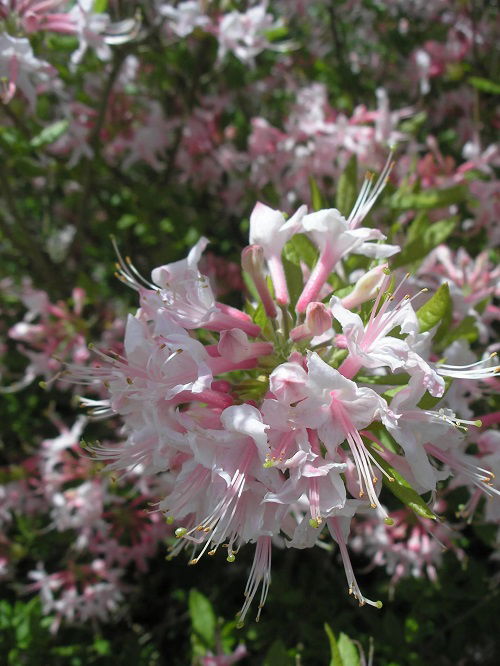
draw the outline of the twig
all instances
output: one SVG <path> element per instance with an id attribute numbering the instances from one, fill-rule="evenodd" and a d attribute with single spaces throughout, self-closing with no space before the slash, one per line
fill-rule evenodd
<path id="1" fill-rule="evenodd" d="M 60 284 L 53 279 L 54 272 L 52 263 L 43 253 L 37 245 L 32 239 L 33 237 L 29 229 L 27 229 L 22 218 L 17 209 L 14 198 L 7 175 L 0 166 L 0 189 L 6 204 L 6 210 L 14 223 L 17 227 L 17 231 L 14 229 L 5 216 L 0 216 L 0 224 L 3 234 L 7 237 L 14 248 L 27 258 L 31 265 L 31 270 L 34 276 L 42 283 L 44 282 L 50 284 L 53 289 L 59 290 Z"/>
<path id="2" fill-rule="evenodd" d="M 329 14 L 330 21 L 330 25 L 335 51 L 336 57 L 339 65 L 343 70 L 345 66 L 344 53 L 344 49 L 343 45 L 337 26 L 338 21 L 335 8 L 335 0 L 331 0 L 327 10 Z"/>
<path id="3" fill-rule="evenodd" d="M 92 186 L 96 167 L 95 162 L 100 154 L 100 135 L 105 117 L 110 95 L 125 58 L 126 50 L 119 50 L 116 56 L 99 104 L 97 119 L 89 139 L 89 144 L 92 150 L 93 157 L 87 159 L 83 176 L 83 184 L 79 210 L 76 223 L 76 230 L 75 238 L 81 234 L 81 230 L 88 212 L 90 203 L 92 198 Z"/>

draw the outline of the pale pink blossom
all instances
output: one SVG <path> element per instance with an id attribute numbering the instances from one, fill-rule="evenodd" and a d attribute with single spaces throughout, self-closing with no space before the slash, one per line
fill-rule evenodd
<path id="1" fill-rule="evenodd" d="M 158 10 L 161 15 L 166 17 L 169 27 L 177 36 L 182 38 L 186 37 L 190 34 L 197 28 L 207 29 L 211 24 L 211 20 L 206 14 L 203 8 L 204 3 L 200 0 L 184 0 L 175 7 L 165 3 L 160 4 Z"/>
<path id="2" fill-rule="evenodd" d="M 46 31 L 70 34 L 74 34 L 75 30 L 75 26 L 70 16 L 66 13 L 54 11 L 69 5 L 68 0 L 3 0 L 0 4 L 0 19 L 8 20 L 14 18 L 20 23 L 20 27 L 28 34 L 30 34 L 41 31 Z"/>
<path id="3" fill-rule="evenodd" d="M 274 20 L 273 16 L 267 12 L 267 0 L 250 8 L 245 12 L 232 11 L 223 15 L 217 27 L 217 35 L 219 44 L 217 60 L 222 60 L 230 51 L 244 63 L 252 65 L 256 56 L 264 50 L 270 48 L 277 48 L 266 38 L 266 33 L 280 26 L 280 22 Z"/>
<path id="4" fill-rule="evenodd" d="M 54 71 L 51 65 L 35 57 L 29 41 L 23 37 L 14 37 L 5 32 L 0 37 L 0 76 L 2 80 L 0 97 L 4 103 L 9 103 L 18 89 L 24 96 L 28 102 L 31 112 L 35 112 L 38 88 L 50 82 L 54 75 Z"/>

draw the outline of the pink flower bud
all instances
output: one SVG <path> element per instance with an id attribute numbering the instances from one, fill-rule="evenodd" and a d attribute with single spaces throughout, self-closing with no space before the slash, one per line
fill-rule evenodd
<path id="1" fill-rule="evenodd" d="M 323 303 L 314 301 L 307 305 L 305 323 L 294 328 L 290 333 L 290 338 L 294 341 L 298 341 L 320 335 L 329 329 L 332 323 L 332 314 Z"/>
<path id="2" fill-rule="evenodd" d="M 277 313 L 275 305 L 268 288 L 263 267 L 264 252 L 262 246 L 258 245 L 250 245 L 243 249 L 241 257 L 242 268 L 252 278 L 267 315 L 272 318 L 276 318 Z"/>
<path id="3" fill-rule="evenodd" d="M 343 306 L 348 309 L 361 305 L 361 304 L 374 298 L 384 279 L 385 275 L 385 271 L 387 268 L 387 264 L 382 264 L 372 269 L 363 275 L 357 282 L 353 291 L 341 301 Z"/>
<path id="4" fill-rule="evenodd" d="M 262 246 L 258 245 L 249 245 L 242 250 L 241 259 L 241 263 L 243 270 L 249 274 L 254 280 L 254 276 L 261 275 L 263 276 L 263 268 L 264 254 Z"/>
<path id="5" fill-rule="evenodd" d="M 322 302 L 310 302 L 306 309 L 306 316 L 305 323 L 312 336 L 316 336 L 320 335 L 329 329 L 332 324 L 332 314 Z"/>
<path id="6" fill-rule="evenodd" d="M 225 380 L 217 380 L 213 382 L 212 383 L 212 389 L 219 392 L 228 393 L 231 391 L 232 387 L 231 383 Z"/>
<path id="7" fill-rule="evenodd" d="M 221 356 L 233 362 L 238 363 L 247 359 L 269 354 L 273 352 L 273 347 L 272 343 L 264 342 L 250 342 L 247 335 L 239 329 L 226 330 L 221 332 L 220 340 L 218 344 L 218 351 Z"/>
<path id="8" fill-rule="evenodd" d="M 243 331 L 236 329 L 226 330 L 221 332 L 220 339 L 218 346 L 218 350 L 220 355 L 234 362 L 238 362 L 244 360 L 249 357 L 250 345 L 247 335 Z"/>
<path id="9" fill-rule="evenodd" d="M 77 315 L 81 314 L 84 305 L 86 294 L 85 290 L 79 287 L 75 287 L 72 292 L 72 296 L 74 303 L 74 310 Z"/>

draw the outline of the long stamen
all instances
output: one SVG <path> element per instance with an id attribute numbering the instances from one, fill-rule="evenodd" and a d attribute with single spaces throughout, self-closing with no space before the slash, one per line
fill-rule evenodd
<path id="1" fill-rule="evenodd" d="M 238 614 L 238 627 L 242 627 L 244 623 L 245 617 L 259 587 L 262 582 L 262 588 L 256 621 L 259 621 L 261 612 L 266 600 L 271 580 L 270 570 L 271 568 L 271 537 L 267 536 L 260 536 L 257 541 L 255 554 L 251 570 L 245 590 L 245 601 L 242 608 Z"/>
<path id="2" fill-rule="evenodd" d="M 355 229 L 368 214 L 388 182 L 389 175 L 394 166 L 393 155 L 393 151 L 391 151 L 385 164 L 375 184 L 372 183 L 374 179 L 373 174 L 369 174 L 366 178 L 364 182 L 357 200 L 347 220 L 348 224 L 351 229 Z"/>
<path id="3" fill-rule="evenodd" d="M 427 443 L 425 446 L 426 451 L 439 460 L 447 465 L 452 469 L 462 474 L 469 479 L 477 487 L 490 496 L 494 494 L 500 496 L 500 490 L 491 486 L 491 483 L 495 476 L 491 471 L 474 464 L 470 462 L 466 459 L 465 454 L 459 457 L 441 449 L 433 444 Z"/>
<path id="4" fill-rule="evenodd" d="M 465 365 L 463 369 L 454 369 L 445 365 L 436 366 L 436 372 L 440 375 L 454 378 L 486 380 L 494 377 L 500 373 L 500 366 L 489 366 L 480 368 L 476 370 L 472 367 L 468 368 Z M 488 363 L 489 359 L 483 362 Z"/>
<path id="5" fill-rule="evenodd" d="M 382 608 L 382 601 L 373 601 L 365 597 L 362 593 L 356 580 L 344 537 L 337 517 L 330 517 L 327 522 L 330 532 L 335 541 L 338 543 L 348 584 L 349 594 L 352 594 L 357 599 L 360 606 L 367 604 L 378 608 Z"/>
<path id="6" fill-rule="evenodd" d="M 136 276 L 143 284 L 146 288 L 154 290 L 158 289 L 157 285 L 155 285 L 151 282 L 145 279 L 139 272 L 128 256 L 125 259 L 126 263 L 132 274 Z"/>
<path id="7" fill-rule="evenodd" d="M 497 352 L 493 352 L 487 359 L 482 359 L 474 363 L 461 366 L 448 364 L 444 363 L 437 365 L 436 370 L 439 375 L 467 379 L 488 379 L 493 377 L 500 372 L 500 366 L 491 366 L 485 365 L 493 358 L 497 356 Z"/>

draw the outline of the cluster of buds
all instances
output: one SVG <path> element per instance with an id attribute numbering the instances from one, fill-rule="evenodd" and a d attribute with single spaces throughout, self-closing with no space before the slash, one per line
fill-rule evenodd
<path id="1" fill-rule="evenodd" d="M 250 245 L 243 250 L 242 263 L 254 301 L 243 311 L 217 302 L 208 281 L 197 267 L 208 241 L 202 237 L 183 260 L 153 269 L 150 281 L 142 277 L 129 259 L 119 256 L 118 276 L 138 293 L 141 307 L 127 320 L 123 355 L 96 350 L 101 359 L 99 367 L 71 367 L 73 381 L 92 386 L 104 385 L 110 396 L 105 400 L 82 400 L 98 417 L 119 414 L 124 422 L 125 441 L 116 447 L 94 447 L 96 457 L 110 460 L 112 469 L 140 468 L 145 475 L 169 472 L 172 490 L 158 504 L 168 523 L 177 525 L 171 557 L 188 547 L 191 565 L 223 548 L 227 562 L 233 562 L 243 544 L 255 543 L 255 554 L 239 619 L 241 625 L 260 587 L 259 616 L 269 589 L 272 543 L 300 549 L 315 545 L 325 526 L 338 545 L 350 591 L 361 604 L 382 605 L 363 596 L 356 581 L 346 543 L 353 515 L 368 510 L 387 527 L 394 522 L 379 499 L 382 483 L 426 517 L 434 516 L 419 494 L 433 490 L 454 472 L 461 483 L 490 495 L 500 494 L 491 484 L 493 476 L 467 451 L 466 430 L 477 430 L 481 422 L 460 420 L 447 405 L 444 396 L 450 378 L 489 379 L 497 372 L 488 359 L 467 369 L 441 363 L 430 351 L 434 329 L 423 328 L 402 281 L 397 287 L 385 260 L 399 251 L 379 230 L 361 226 L 383 188 L 391 167 L 389 161 L 378 180 L 368 177 L 348 218 L 334 208 L 307 213 L 305 205 L 287 220 L 282 213 L 258 202 L 250 218 Z M 346 261 L 354 253 L 373 261 L 356 283 L 340 290 L 331 286 L 342 282 Z"/>

